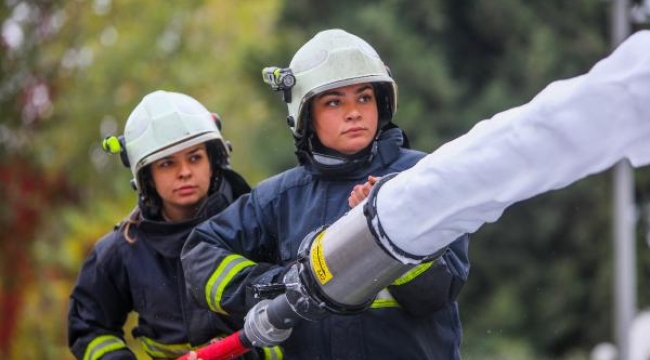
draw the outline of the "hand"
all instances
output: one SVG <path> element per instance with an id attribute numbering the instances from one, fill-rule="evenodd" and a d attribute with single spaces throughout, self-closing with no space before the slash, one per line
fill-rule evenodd
<path id="1" fill-rule="evenodd" d="M 348 199 L 348 203 L 351 209 L 363 201 L 368 195 L 372 187 L 379 179 L 379 177 L 369 176 L 367 182 L 361 185 L 355 185 Z"/>
<path id="2" fill-rule="evenodd" d="M 196 351 L 191 351 L 186 355 L 188 355 L 187 360 L 202 360 L 202 359 L 198 357 L 198 355 Z"/>

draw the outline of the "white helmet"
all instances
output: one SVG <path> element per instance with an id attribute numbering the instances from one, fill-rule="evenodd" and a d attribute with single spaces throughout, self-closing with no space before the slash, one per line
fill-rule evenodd
<path id="1" fill-rule="evenodd" d="M 180 93 L 158 90 L 145 96 L 132 112 L 127 120 L 121 145 L 122 159 L 126 160 L 125 165 L 130 167 L 134 177 L 136 189 L 143 191 L 143 185 L 138 172 L 146 166 L 164 157 L 179 151 L 210 140 L 215 140 L 218 154 L 218 162 L 224 165 L 228 165 L 229 149 L 220 132 L 213 114 L 194 98 Z"/>
<path id="2" fill-rule="evenodd" d="M 314 96 L 325 91 L 335 88 L 362 83 L 374 83 L 381 86 L 376 88 L 380 92 L 377 96 L 380 128 L 390 121 L 397 108 L 397 87 L 387 68 L 373 47 L 357 36 L 339 29 L 321 31 L 301 47 L 294 56 L 289 67 L 295 79 L 295 84 L 291 89 L 291 95 L 288 100 L 289 125 L 296 138 L 301 138 L 308 127 L 309 100 Z"/>

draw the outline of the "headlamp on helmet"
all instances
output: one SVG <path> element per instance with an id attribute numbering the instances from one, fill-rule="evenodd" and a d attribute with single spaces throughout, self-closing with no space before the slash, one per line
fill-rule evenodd
<path id="1" fill-rule="evenodd" d="M 376 84 L 375 89 L 386 93 L 378 95 L 379 124 L 380 128 L 390 122 L 397 108 L 397 87 L 388 69 L 382 61 L 375 49 L 364 40 L 355 35 L 339 29 L 333 29 L 320 32 L 300 48 L 294 56 L 288 69 L 271 67 L 271 74 L 281 69 L 290 74 L 295 80 L 293 85 L 284 89 L 283 97 L 288 107 L 288 120 L 289 126 L 295 138 L 300 139 L 306 134 L 309 128 L 309 102 L 315 96 L 325 91 L 340 87 L 363 83 L 371 83 Z M 277 77 L 264 77 L 265 82 L 270 83 L 273 89 L 277 90 L 272 83 Z"/>
<path id="2" fill-rule="evenodd" d="M 160 159 L 177 152 L 208 141 L 216 143 L 218 163 L 224 166 L 228 165 L 230 152 L 228 144 L 222 137 L 214 115 L 195 99 L 184 94 L 159 90 L 145 96 L 132 112 L 127 120 L 123 136 L 114 136 L 104 139 L 102 146 L 108 152 L 113 153 L 120 152 L 123 164 L 131 169 L 135 181 L 134 185 L 138 191 L 142 191 L 144 187 L 141 177 L 141 170 L 148 165 Z"/>

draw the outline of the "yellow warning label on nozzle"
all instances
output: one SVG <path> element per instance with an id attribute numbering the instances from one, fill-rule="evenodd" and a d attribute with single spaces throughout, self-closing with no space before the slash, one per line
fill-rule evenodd
<path id="1" fill-rule="evenodd" d="M 324 235 L 325 231 L 321 231 L 317 236 L 312 245 L 311 250 L 311 254 L 310 258 L 313 271 L 315 275 L 320 282 L 323 285 L 333 278 L 332 274 L 329 270 L 324 257 L 323 249 L 321 240 Z"/>

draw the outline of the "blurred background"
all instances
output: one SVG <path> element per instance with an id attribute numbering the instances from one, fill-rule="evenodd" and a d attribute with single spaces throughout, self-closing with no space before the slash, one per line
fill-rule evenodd
<path id="1" fill-rule="evenodd" d="M 69 294 L 85 256 L 97 240 L 129 212 L 137 200 L 129 185 L 130 173 L 117 158 L 101 151 L 102 137 L 122 133 L 127 116 L 144 95 L 158 88 L 188 93 L 222 116 L 224 136 L 234 144 L 232 165 L 253 183 L 296 164 L 291 136 L 285 122 L 286 110 L 279 96 L 262 83 L 261 69 L 266 66 L 287 66 L 296 49 L 321 29 L 340 27 L 369 40 L 390 67 L 399 86 L 399 110 L 395 120 L 408 134 L 414 148 L 429 152 L 470 129 L 473 124 L 508 108 L 523 104 L 553 80 L 582 74 L 630 32 L 649 27 L 650 1 L 623 1 L 624 32 L 616 31 L 615 0 L 460 0 L 302 1 L 268 0 L 163 1 L 145 0 L 3 0 L 1 7 L 0 79 L 0 359 L 73 359 L 66 344 L 66 315 Z M 650 242 L 649 231 L 650 168 L 631 172 L 631 255 L 616 262 L 615 177 L 612 170 L 509 208 L 498 223 L 487 225 L 474 235 L 470 251 L 473 269 L 459 302 L 464 326 L 463 359 L 605 359 L 616 352 L 620 292 L 626 291 L 628 320 L 650 307 Z M 621 278 L 631 284 L 622 291 L 616 267 L 627 266 L 632 270 Z"/>

